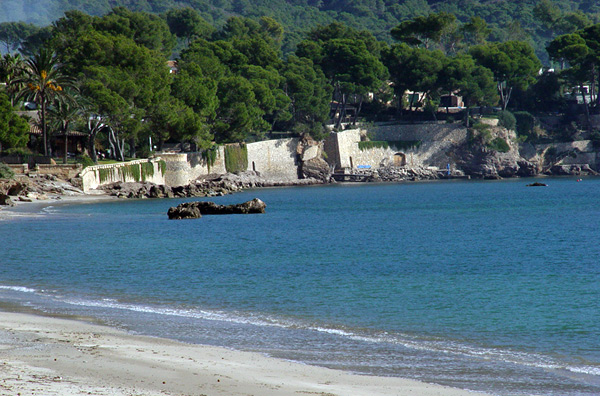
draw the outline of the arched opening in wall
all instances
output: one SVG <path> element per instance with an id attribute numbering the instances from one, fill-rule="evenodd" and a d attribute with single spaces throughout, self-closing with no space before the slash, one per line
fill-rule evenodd
<path id="1" fill-rule="evenodd" d="M 255 173 L 256 172 L 256 168 L 255 163 L 256 162 L 252 161 L 252 169 Z"/>
<path id="2" fill-rule="evenodd" d="M 350 164 L 350 168 L 353 168 L 353 161 L 352 157 L 349 157 Z"/>
<path id="3" fill-rule="evenodd" d="M 397 166 L 405 166 L 406 164 L 406 155 L 403 153 L 399 152 L 394 155 L 394 165 Z"/>

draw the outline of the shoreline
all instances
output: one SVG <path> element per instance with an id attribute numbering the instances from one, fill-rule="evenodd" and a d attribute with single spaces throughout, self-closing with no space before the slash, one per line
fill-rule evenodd
<path id="1" fill-rule="evenodd" d="M 52 315 L 17 305 L 7 305 L 0 302 L 0 374 L 4 380 L 0 384 L 0 394 L 69 395 L 91 394 L 119 396 L 174 395 L 223 396 L 315 394 L 325 396 L 389 396 L 394 395 L 449 396 L 485 395 L 486 394 L 396 377 L 382 377 L 362 375 L 269 357 L 263 354 L 197 344 L 189 344 L 164 338 L 136 335 L 96 322 L 94 318 L 67 317 L 62 315 Z M 41 211 L 50 206 L 114 201 L 122 199 L 105 193 L 56 196 L 46 200 L 28 202 L 16 201 L 14 206 L 0 210 L 0 222 L 27 218 L 46 217 Z"/>
<path id="2" fill-rule="evenodd" d="M 90 204 L 117 200 L 120 198 L 102 192 L 101 193 L 72 195 L 57 195 L 55 197 L 44 200 L 38 200 L 30 202 L 15 200 L 13 206 L 0 207 L 0 221 L 13 220 L 20 218 L 32 218 L 45 216 L 41 212 L 45 208 L 55 206 L 60 206 L 74 204 Z"/>
<path id="3" fill-rule="evenodd" d="M 226 195 L 225 193 L 213 195 L 161 196 L 151 197 L 142 194 L 138 196 L 128 196 L 105 190 L 97 189 L 87 193 L 53 193 L 51 198 L 40 200 L 25 200 L 13 199 L 14 206 L 0 206 L 0 221 L 11 220 L 18 218 L 30 218 L 44 216 L 40 213 L 43 209 L 51 206 L 92 203 L 130 199 L 194 198 L 202 198 L 215 197 Z M 227 190 L 227 194 L 231 194 L 249 189 L 310 186 L 322 186 L 339 184 L 344 185 L 385 184 L 425 182 L 460 181 L 490 181 L 524 179 L 538 179 L 580 177 L 572 175 L 553 176 L 545 175 L 538 175 L 531 177 L 518 177 L 495 179 L 474 178 L 469 179 L 457 178 L 445 178 L 390 181 L 386 180 L 368 181 L 343 181 L 331 183 L 325 183 L 310 179 L 303 183 L 297 183 L 268 180 L 263 180 L 258 184 L 255 179 L 248 184 L 235 179 L 233 183 L 225 184 L 226 188 L 222 191 Z M 143 188 L 144 184 L 136 183 L 124 183 L 126 184 L 139 185 Z M 586 178 L 593 178 L 600 177 L 587 175 Z"/>
<path id="4" fill-rule="evenodd" d="M 88 203 L 114 201 L 112 202 L 123 200 L 106 194 L 95 195 L 91 195 L 83 195 L 71 196 L 66 199 L 51 199 L 43 201 L 34 201 L 33 203 L 27 202 L 20 202 L 17 207 L 10 208 L 10 211 L 16 210 L 20 213 L 25 213 L 28 211 L 34 212 L 38 210 L 42 207 L 75 204 L 84 204 Z M 154 394 L 158 394 L 163 391 L 160 391 L 154 389 L 148 393 L 140 393 L 139 388 L 128 388 L 127 392 L 123 393 L 115 393 L 119 391 L 113 389 L 109 390 L 102 388 L 100 389 L 85 390 L 85 392 L 85 393 L 90 392 L 93 394 L 117 394 L 119 395 L 124 394 L 131 395 Z M 0 351 L 4 351 L 4 349 L 9 348 L 11 343 L 9 341 L 7 346 L 5 344 L 6 336 L 5 332 L 7 331 L 1 324 L 5 322 L 2 315 L 3 307 L 0 301 Z M 171 392 L 181 392 L 179 393 L 165 393 L 168 394 L 183 394 L 214 395 L 237 394 L 235 393 L 230 393 L 230 390 L 226 391 L 223 391 L 223 393 L 212 393 L 205 390 L 194 393 L 180 391 L 170 388 L 166 391 Z M 37 340 L 34 338 L 31 342 L 26 348 L 35 349 L 41 349 L 54 348 L 53 344 L 48 346 L 45 340 Z M 81 394 L 77 392 L 84 392 L 83 388 L 78 388 L 77 387 L 78 391 L 73 393 L 68 393 L 69 390 L 61 389 L 60 391 L 56 391 L 56 393 L 49 393 L 45 391 L 40 393 L 34 393 L 33 387 L 30 392 L 29 388 L 22 388 L 25 389 L 23 393 L 44 395 L 49 394 L 68 394 Z M 338 395 L 342 395 L 349 394 L 347 395 L 364 394 L 376 394 L 374 395 L 380 394 L 385 395 L 388 393 L 374 393 L 374 391 L 370 390 L 363 393 L 345 393 L 340 391 L 332 390 L 321 391 L 321 394 Z M 433 393 L 419 393 L 421 388 L 415 391 L 411 390 L 411 391 L 392 393 L 395 394 L 407 394 L 428 395 Z M 40 368 L 36 366 L 28 366 L 20 371 L 26 373 L 33 373 Z M 19 312 L 32 312 L 26 307 L 17 306 L 13 308 L 8 309 Z M 271 394 L 290 394 L 295 393 L 306 393 L 310 391 L 304 390 L 300 391 L 296 391 L 286 388 L 288 392 L 274 393 Z M 51 217 L 51 214 L 44 211 L 38 214 L 32 212 L 32 216 L 39 217 Z M 457 395 L 476 394 L 476 392 L 466 391 L 461 391 L 458 389 L 455 390 L 459 391 L 464 393 L 457 393 Z M 265 390 L 261 389 L 254 394 L 258 395 L 269 394 Z M 0 394 L 17 394 L 11 392 L 3 393 L 2 382 L 0 382 Z M 186 372 L 184 376 L 197 376 L 198 374 L 194 372 Z M 33 312 L 34 315 L 40 315 L 43 317 L 47 317 L 48 315 L 41 312 Z M 64 340 L 59 343 L 74 343 L 78 341 L 71 340 Z M 19 374 L 13 375 L 11 374 L 10 378 L 16 377 L 18 380 L 17 375 L 21 375 L 21 379 L 25 377 L 25 374 Z M 71 374 L 65 375 L 58 375 L 55 377 L 70 378 Z M 151 363 L 143 363 L 150 366 L 157 366 L 157 362 Z M 3 362 L 0 363 L 0 367 L 7 360 L 5 355 L 3 353 Z M 435 382 L 438 379 L 435 377 L 430 377 L 429 381 Z M 142 376 L 140 381 L 146 382 L 150 380 Z M 229 344 L 225 343 L 225 350 L 229 350 L 226 348 L 231 345 L 236 345 L 233 343 Z M 87 318 L 86 321 L 91 321 L 92 323 L 96 323 L 93 318 Z M 446 393 L 434 393 L 442 396 L 451 395 Z M 38 330 L 36 330 L 39 335 L 40 330 L 42 333 L 46 330 L 42 330 L 38 326 Z M 353 184 L 357 186 L 362 185 L 362 183 L 347 183 L 349 184 Z M 64 318 L 64 316 L 60 315 L 55 315 L 52 317 Z M 87 380 L 82 383 L 87 384 L 92 382 L 91 380 Z M 317 394 L 318 391 L 310 390 L 311 393 Z M 82 319 L 80 319 L 77 315 L 75 323 Z M 157 340 L 156 338 L 146 337 L 150 340 Z M 266 374 L 273 370 L 270 369 L 266 369 Z M 105 374 L 94 374 L 100 377 Z M 133 356 L 131 359 L 135 360 L 138 358 Z M 156 375 L 161 376 L 161 372 L 156 373 Z M 264 358 L 264 355 L 258 354 L 260 357 Z M 36 374 L 38 377 L 44 375 L 42 374 Z M 122 388 L 126 385 L 119 385 L 120 388 Z M 46 365 L 42 369 L 47 370 Z M 80 349 L 81 345 L 75 347 Z M 447 388 L 441 387 L 444 389 L 453 389 L 451 388 Z M 70 332 L 72 330 L 66 330 L 66 332 Z M 192 347 L 196 347 L 198 345 L 192 345 Z M 51 360 L 50 362 L 46 364 L 52 364 Z M 319 367 L 315 367 L 315 369 L 320 369 Z M 66 324 L 67 327 L 72 325 Z M 388 183 L 380 183 L 383 184 L 390 184 Z M 0 211 L 0 217 L 2 212 Z M 14 221 L 17 221 L 16 217 Z M 84 312 L 83 315 L 87 315 Z M 181 362 L 182 365 L 185 362 Z M 301 363 L 300 366 L 304 366 Z M 128 370 L 125 367 L 124 370 Z M 9 372 L 13 374 L 13 371 Z M 7 377 L 4 374 L 3 377 Z M 352 378 L 356 378 L 353 375 Z M 250 394 L 249 392 L 244 394 Z M 375 378 L 380 378 L 378 377 L 372 377 Z M 16 328 L 20 326 L 15 326 Z M 188 345 L 184 343 L 183 345 Z M 107 346 L 106 348 L 111 348 Z M 174 342 L 178 344 L 180 343 Z M 432 385 L 435 387 L 436 385 Z M 53 366 L 49 367 L 52 368 Z M 1 227 L 1 221 L 0 224 Z"/>
<path id="5" fill-rule="evenodd" d="M 196 395 L 219 396 L 312 394 L 326 396 L 368 396 L 408 395 L 431 396 L 463 396 L 484 394 L 394 377 L 381 377 L 360 375 L 273 358 L 257 353 L 236 351 L 225 348 L 183 343 L 166 339 L 135 335 L 111 327 L 87 322 L 82 319 L 68 319 L 29 313 L 9 312 L 0 307 L 0 370 L 3 380 L 0 384 L 0 394 L 79 395 L 83 393 L 101 395 Z"/>

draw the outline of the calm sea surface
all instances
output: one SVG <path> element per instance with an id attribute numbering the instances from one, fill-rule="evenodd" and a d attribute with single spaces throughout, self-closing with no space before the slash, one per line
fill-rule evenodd
<path id="1" fill-rule="evenodd" d="M 600 179 L 547 179 L 548 187 L 525 187 L 529 180 L 340 185 L 255 190 L 211 200 L 224 204 L 242 202 L 257 196 L 268 204 L 266 215 L 208 216 L 198 220 L 168 221 L 165 211 L 184 200 L 144 200 L 49 207 L 43 217 L 0 222 L 0 302 L 20 304 L 50 312 L 93 316 L 130 331 L 198 343 L 225 346 L 359 373 L 405 377 L 502 395 L 600 395 Z"/>

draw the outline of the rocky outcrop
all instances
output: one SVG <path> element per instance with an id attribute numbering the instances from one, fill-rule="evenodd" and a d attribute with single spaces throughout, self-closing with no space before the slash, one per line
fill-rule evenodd
<path id="1" fill-rule="evenodd" d="M 0 193 L 0 206 L 14 206 L 14 202 L 12 200 L 9 195 Z"/>
<path id="2" fill-rule="evenodd" d="M 299 160 L 299 174 L 302 179 L 315 179 L 321 182 L 326 183 L 331 182 L 332 170 L 328 163 L 323 158 L 323 143 L 315 141 L 310 135 L 305 134 L 298 143 L 296 153 Z"/>
<path id="3" fill-rule="evenodd" d="M 0 194 L 4 194 L 8 196 L 15 197 L 20 201 L 43 200 L 48 199 L 52 194 L 56 197 L 78 195 L 83 194 L 83 191 L 72 185 L 72 184 L 53 175 L 47 174 L 42 175 L 26 176 L 19 176 L 12 180 L 0 180 Z"/>
<path id="4" fill-rule="evenodd" d="M 491 179 L 495 179 L 519 176 L 533 176 L 539 174 L 539 166 L 522 157 L 519 152 L 519 147 L 516 141 L 516 137 L 515 132 L 499 127 L 490 127 L 488 130 L 489 136 L 484 138 L 483 134 L 477 135 L 478 131 L 471 131 L 475 136 L 468 140 L 457 145 L 451 150 L 449 154 L 455 162 L 458 168 L 463 170 L 466 175 L 478 178 Z M 508 149 L 505 153 L 494 149 L 490 142 L 497 139 L 507 144 Z"/>
<path id="5" fill-rule="evenodd" d="M 316 157 L 309 160 L 302 162 L 301 167 L 301 171 L 303 178 L 308 179 L 315 179 L 320 180 L 324 182 L 328 182 L 331 178 L 331 170 L 329 165 L 324 159 L 319 157 Z"/>
<path id="6" fill-rule="evenodd" d="M 265 213 L 266 204 L 258 198 L 240 204 L 230 205 L 219 205 L 213 202 L 189 202 L 183 203 L 175 207 L 171 207 L 167 213 L 169 219 L 186 219 L 199 218 L 203 215 L 243 214 Z"/>
<path id="7" fill-rule="evenodd" d="M 10 196 L 17 196 L 26 193 L 27 187 L 28 189 L 28 184 L 24 182 L 19 181 L 15 181 L 11 184 L 9 184 L 7 189 L 6 194 Z"/>
<path id="8" fill-rule="evenodd" d="M 374 181 L 396 182 L 403 181 L 434 180 L 444 177 L 444 172 L 434 168 L 414 167 L 409 167 L 388 166 L 379 168 L 377 177 Z M 455 174 L 455 176 L 462 176 L 462 174 Z"/>
<path id="9" fill-rule="evenodd" d="M 545 172 L 548 175 L 560 176 L 564 176 L 571 175 L 569 176 L 592 175 L 599 175 L 599 173 L 594 170 L 587 164 L 560 164 L 556 165 L 553 165 L 549 170 Z"/>

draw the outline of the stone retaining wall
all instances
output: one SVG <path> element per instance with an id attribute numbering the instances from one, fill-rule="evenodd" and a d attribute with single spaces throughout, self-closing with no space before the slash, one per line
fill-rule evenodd
<path id="1" fill-rule="evenodd" d="M 86 167 L 81 173 L 83 188 L 84 192 L 97 188 L 103 185 L 115 182 L 138 182 L 145 181 L 161 185 L 165 183 L 165 169 L 163 169 L 164 162 L 159 158 L 145 159 L 119 163 Z M 147 173 L 145 164 L 149 163 L 152 165 L 151 171 Z"/>
<path id="2" fill-rule="evenodd" d="M 164 154 L 159 155 L 166 163 L 165 185 L 173 187 L 186 185 L 200 177 L 211 174 L 222 174 L 226 173 L 224 157 L 224 149 L 222 146 L 217 148 L 217 155 L 214 164 L 209 167 L 207 161 L 203 159 L 201 153 Z"/>
<path id="3" fill-rule="evenodd" d="M 42 164 L 37 164 L 35 168 L 35 172 L 39 174 L 50 174 L 55 176 L 64 180 L 68 180 L 76 176 L 81 172 L 82 168 L 82 164 L 58 164 L 54 165 Z"/>
<path id="4" fill-rule="evenodd" d="M 451 124 L 445 123 L 431 123 L 409 124 L 391 124 L 378 123 L 366 127 L 367 132 L 374 137 L 372 140 L 391 141 L 414 141 L 418 140 L 422 142 L 431 141 L 439 141 L 449 139 L 458 132 L 466 128 L 460 123 L 455 123 Z"/>
<path id="5" fill-rule="evenodd" d="M 298 138 L 289 138 L 285 139 L 281 139 L 264 141 L 247 144 L 248 158 L 248 170 L 257 172 L 262 176 L 270 179 L 282 181 L 289 181 L 298 180 L 298 165 L 296 152 L 299 140 Z"/>
<path id="6" fill-rule="evenodd" d="M 467 129 L 460 124 L 445 124 L 431 123 L 429 124 L 417 124 L 381 125 L 369 126 L 365 132 L 375 141 L 387 141 L 390 146 L 389 148 L 373 148 L 360 150 L 361 130 L 356 129 L 335 133 L 331 133 L 325 143 L 325 150 L 328 156 L 328 162 L 338 169 L 355 169 L 360 166 L 369 166 L 374 169 L 391 164 L 413 166 L 446 168 L 447 163 L 453 165 L 454 161 L 445 154 L 454 145 L 463 142 L 467 136 Z M 420 142 L 418 146 L 402 148 L 394 147 L 393 142 Z"/>
<path id="7" fill-rule="evenodd" d="M 27 174 L 29 171 L 29 167 L 27 163 L 22 163 L 24 164 L 5 164 L 16 174 Z"/>
<path id="8" fill-rule="evenodd" d="M 293 181 L 298 180 L 298 166 L 296 156 L 296 150 L 299 138 L 288 138 L 251 143 L 247 144 L 248 162 L 247 170 L 259 172 L 261 176 L 279 181 Z M 161 154 L 161 158 L 166 162 L 165 184 L 172 187 L 186 185 L 199 178 L 211 174 L 226 174 L 224 146 L 218 147 L 216 162 L 209 168 L 207 162 L 203 159 L 201 153 Z"/>

